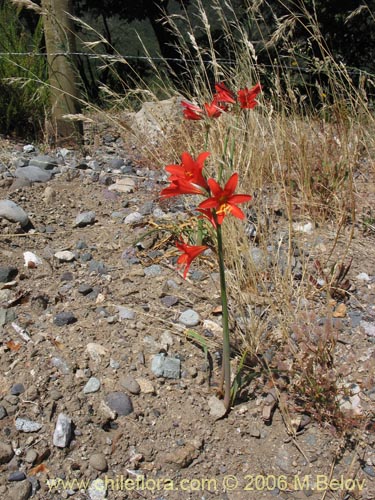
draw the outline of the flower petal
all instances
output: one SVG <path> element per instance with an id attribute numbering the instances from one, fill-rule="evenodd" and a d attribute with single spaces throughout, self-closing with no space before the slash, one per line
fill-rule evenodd
<path id="1" fill-rule="evenodd" d="M 228 197 L 232 196 L 237 186 L 238 182 L 238 173 L 233 173 L 232 175 L 227 182 L 224 188 L 223 193 L 224 196 Z"/>

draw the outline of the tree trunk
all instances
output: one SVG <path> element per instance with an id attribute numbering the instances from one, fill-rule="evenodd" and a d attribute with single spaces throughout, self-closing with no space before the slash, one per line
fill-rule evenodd
<path id="1" fill-rule="evenodd" d="M 53 135 L 57 142 L 73 140 L 81 142 L 82 134 L 82 122 L 64 119 L 64 115 L 80 113 L 79 94 L 76 71 L 73 63 L 75 58 L 72 53 L 76 52 L 74 24 L 67 14 L 73 12 L 72 0 L 42 0 L 44 29 L 49 70 L 50 99 L 51 103 L 51 123 Z"/>

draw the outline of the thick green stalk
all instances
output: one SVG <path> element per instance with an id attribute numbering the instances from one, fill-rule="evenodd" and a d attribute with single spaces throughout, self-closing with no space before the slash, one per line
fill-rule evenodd
<path id="1" fill-rule="evenodd" d="M 221 293 L 222 313 L 223 341 L 223 359 L 224 391 L 224 403 L 225 407 L 229 412 L 231 389 L 230 357 L 229 321 L 228 308 L 228 304 L 226 286 L 225 273 L 224 258 L 221 225 L 217 224 L 217 235 L 218 255 Z M 217 223 L 216 215 L 215 218 Z"/>

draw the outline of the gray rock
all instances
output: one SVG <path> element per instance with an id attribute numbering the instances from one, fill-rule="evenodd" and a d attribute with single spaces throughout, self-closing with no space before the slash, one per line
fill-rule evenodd
<path id="1" fill-rule="evenodd" d="M 90 466 L 96 470 L 102 472 L 103 472 L 107 471 L 108 467 L 107 461 L 105 455 L 102 453 L 95 453 L 90 457 L 89 462 Z"/>
<path id="2" fill-rule="evenodd" d="M 89 294 L 93 289 L 90 285 L 86 284 L 83 284 L 78 287 L 78 292 L 84 296 Z"/>
<path id="3" fill-rule="evenodd" d="M 140 208 L 139 211 L 141 215 L 150 215 L 152 212 L 154 203 L 152 202 L 154 201 L 148 200 L 150 201 L 146 201 Z"/>
<path id="4" fill-rule="evenodd" d="M 31 183 L 36 182 L 42 183 L 47 182 L 52 178 L 52 171 L 43 170 L 36 166 L 31 165 L 24 167 L 16 169 L 14 175 L 20 179 L 25 179 L 31 182 Z"/>
<path id="5" fill-rule="evenodd" d="M 7 499 L 12 500 L 27 500 L 31 497 L 32 493 L 32 485 L 30 481 L 26 480 L 27 481 L 23 481 L 15 483 L 14 486 L 10 487 L 8 491 Z"/>
<path id="6" fill-rule="evenodd" d="M 7 463 L 13 458 L 14 454 L 13 448 L 7 443 L 0 441 L 0 464 L 5 464 Z"/>
<path id="7" fill-rule="evenodd" d="M 64 448 L 68 446 L 71 439 L 72 433 L 72 421 L 70 417 L 62 413 L 61 412 L 58 416 L 53 436 L 53 445 L 60 448 Z"/>
<path id="8" fill-rule="evenodd" d="M 374 467 L 370 465 L 365 465 L 367 466 L 363 467 L 363 471 L 369 476 L 371 477 L 375 477 L 375 471 Z"/>
<path id="9" fill-rule="evenodd" d="M 17 383 L 12 386 L 10 391 L 11 395 L 15 395 L 17 396 L 25 391 L 25 388 L 23 384 L 21 383 Z"/>
<path id="10" fill-rule="evenodd" d="M 155 264 L 150 266 L 144 268 L 144 270 L 145 276 L 154 277 L 159 276 L 162 272 L 162 267 L 159 265 Z"/>
<path id="11" fill-rule="evenodd" d="M 91 377 L 87 382 L 83 390 L 84 393 L 87 394 L 96 392 L 100 389 L 101 385 L 100 380 L 95 377 Z"/>
<path id="12" fill-rule="evenodd" d="M 43 425 L 37 422 L 22 418 L 17 418 L 15 422 L 16 429 L 21 432 L 30 433 L 34 432 L 38 432 L 43 426 Z"/>
<path id="13" fill-rule="evenodd" d="M 131 320 L 135 319 L 136 315 L 135 311 L 123 306 L 116 306 L 118 310 L 119 318 L 121 320 Z"/>
<path id="14" fill-rule="evenodd" d="M 154 356 L 152 360 L 151 367 L 152 372 L 158 377 L 162 377 L 174 379 L 180 379 L 181 362 L 178 358 L 168 357 L 163 353 L 161 353 Z"/>
<path id="15" fill-rule="evenodd" d="M 89 264 L 89 272 L 92 273 L 96 273 L 100 275 L 103 275 L 108 273 L 108 272 L 107 268 L 103 262 L 99 261 L 92 260 Z"/>
<path id="16" fill-rule="evenodd" d="M 22 481 L 27 478 L 26 477 L 25 473 L 22 471 L 13 471 L 8 477 L 8 481 Z"/>
<path id="17" fill-rule="evenodd" d="M 83 212 L 77 215 L 77 216 L 74 223 L 74 227 L 85 227 L 85 226 L 94 224 L 96 216 L 95 212 L 93 211 L 86 211 L 88 212 Z"/>
<path id="18" fill-rule="evenodd" d="M 120 416 L 124 416 L 128 415 L 134 411 L 133 408 L 132 402 L 129 396 L 124 393 L 117 391 L 108 394 L 105 399 L 105 402 L 109 408 L 115 412 Z"/>
<path id="19" fill-rule="evenodd" d="M 90 488 L 89 486 L 88 491 L 88 493 L 90 500 L 103 500 L 106 498 L 107 494 L 107 482 L 99 478 L 96 479 L 91 482 Z"/>
<path id="20" fill-rule="evenodd" d="M 185 326 L 189 327 L 193 327 L 199 324 L 200 320 L 200 318 L 199 314 L 195 311 L 191 309 L 188 309 L 181 314 L 179 318 L 179 322 Z"/>
<path id="21" fill-rule="evenodd" d="M 125 164 L 123 159 L 121 158 L 113 158 L 115 159 L 111 159 L 109 163 L 109 167 L 112 169 L 120 169 Z"/>
<path id="22" fill-rule="evenodd" d="M 120 363 L 117 361 L 111 358 L 110 361 L 110 367 L 115 370 L 119 369 L 120 367 Z"/>
<path id="23" fill-rule="evenodd" d="M 34 145 L 30 144 L 26 144 L 28 145 L 23 146 L 23 149 L 24 153 L 28 153 L 27 154 L 31 153 L 35 151 L 35 149 Z"/>
<path id="24" fill-rule="evenodd" d="M 66 361 L 63 359 L 59 357 L 53 357 L 51 360 L 51 365 L 58 369 L 60 373 L 64 375 L 68 375 L 70 373 L 70 369 Z"/>
<path id="25" fill-rule="evenodd" d="M 48 170 L 52 170 L 56 167 L 58 166 L 57 160 L 48 155 L 38 155 L 30 160 L 29 165 L 32 166 L 38 167 L 39 169 Z"/>
<path id="26" fill-rule="evenodd" d="M 123 387 L 132 394 L 138 395 L 141 391 L 140 385 L 138 383 L 132 376 L 128 375 L 120 379 L 120 383 L 122 387 Z"/>
<path id="27" fill-rule="evenodd" d="M 72 312 L 64 311 L 62 312 L 57 314 L 54 319 L 54 324 L 57 326 L 63 326 L 71 324 L 77 321 L 77 319 Z"/>
<path id="28" fill-rule="evenodd" d="M 141 214 L 138 212 L 133 212 L 131 213 L 125 217 L 124 222 L 126 224 L 134 224 L 140 222 L 143 218 L 142 214 Z"/>
<path id="29" fill-rule="evenodd" d="M 166 307 L 172 307 L 172 306 L 177 304 L 179 301 L 178 297 L 169 295 L 167 295 L 161 298 L 161 300 L 162 304 Z"/>
<path id="30" fill-rule="evenodd" d="M 14 202 L 10 200 L 0 200 L 0 218 L 3 218 L 11 222 L 20 223 L 22 227 L 26 226 L 29 222 L 29 218 L 25 211 L 18 205 Z"/>
<path id="31" fill-rule="evenodd" d="M 16 314 L 14 310 L 12 309 L 10 309 L 0 308 L 0 327 L 12 322 L 16 319 Z"/>
<path id="32" fill-rule="evenodd" d="M 363 329 L 366 335 L 370 337 L 375 337 L 375 322 L 370 322 L 362 320 L 360 323 L 360 325 Z"/>
<path id="33" fill-rule="evenodd" d="M 0 267 L 0 282 L 2 283 L 6 283 L 12 281 L 18 273 L 18 269 L 14 267 L 8 266 L 4 266 Z"/>
<path id="34" fill-rule="evenodd" d="M 25 187 L 30 187 L 32 183 L 31 181 L 25 178 L 16 178 L 13 182 L 10 189 L 11 192 L 16 191 Z"/>

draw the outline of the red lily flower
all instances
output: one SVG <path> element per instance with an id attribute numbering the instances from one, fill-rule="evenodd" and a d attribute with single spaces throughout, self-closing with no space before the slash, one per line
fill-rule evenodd
<path id="1" fill-rule="evenodd" d="M 222 102 L 231 104 L 235 104 L 236 103 L 235 94 L 229 89 L 228 89 L 224 83 L 216 83 L 215 86 L 216 93 L 213 98 L 217 100 L 217 102 Z"/>
<path id="2" fill-rule="evenodd" d="M 178 179 L 186 180 L 192 184 L 202 187 L 207 190 L 208 186 L 207 182 L 202 173 L 204 166 L 204 162 L 210 154 L 209 152 L 204 152 L 199 155 L 195 161 L 188 152 L 184 152 L 181 156 L 181 165 L 177 165 L 173 164 L 165 167 L 165 170 L 171 174 L 169 180 L 173 182 Z"/>
<path id="3" fill-rule="evenodd" d="M 204 118 L 204 110 L 203 110 L 198 106 L 186 101 L 181 101 L 181 104 L 184 109 L 183 110 L 184 117 L 187 119 L 194 120 L 200 120 Z"/>
<path id="4" fill-rule="evenodd" d="M 203 195 L 204 193 L 203 188 L 186 180 L 182 178 L 177 178 L 172 180 L 170 185 L 162 190 L 160 194 L 161 198 L 165 198 L 177 196 L 185 194 L 198 194 Z"/>
<path id="5" fill-rule="evenodd" d="M 227 214 L 231 214 L 240 219 L 244 219 L 245 215 L 237 205 L 237 204 L 247 202 L 253 198 L 249 195 L 241 194 L 234 194 L 236 188 L 238 183 L 238 174 L 234 173 L 229 179 L 223 189 L 220 186 L 214 179 L 211 178 L 207 181 L 213 196 L 200 203 L 199 208 L 202 209 L 215 209 L 217 217 L 218 224 L 222 224 L 224 218 Z"/>
<path id="6" fill-rule="evenodd" d="M 260 92 L 262 88 L 260 83 L 258 83 L 250 89 L 246 88 L 240 89 L 237 93 L 239 102 L 242 109 L 252 109 L 258 104 L 256 100 L 255 100 L 257 96 Z"/>
<path id="7" fill-rule="evenodd" d="M 194 259 L 209 247 L 205 246 L 195 246 L 189 245 L 183 242 L 184 241 L 180 241 L 175 243 L 179 250 L 183 252 L 179 257 L 177 261 L 177 266 L 185 266 L 183 277 L 185 279 L 191 264 Z"/>
<path id="8" fill-rule="evenodd" d="M 183 114 L 186 119 L 195 120 L 201 120 L 205 118 L 218 118 L 221 114 L 224 109 L 214 98 L 210 104 L 206 103 L 204 105 L 204 110 L 198 106 L 193 104 L 186 101 L 181 101 L 181 105 L 183 106 Z"/>

